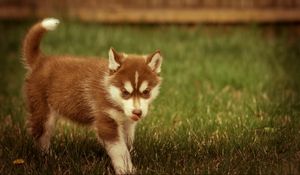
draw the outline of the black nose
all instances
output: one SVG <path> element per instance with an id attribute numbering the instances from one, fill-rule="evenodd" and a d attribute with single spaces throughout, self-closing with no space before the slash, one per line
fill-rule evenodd
<path id="1" fill-rule="evenodd" d="M 131 112 L 134 114 L 138 116 L 139 118 L 142 114 L 142 111 L 139 109 L 135 109 Z"/>

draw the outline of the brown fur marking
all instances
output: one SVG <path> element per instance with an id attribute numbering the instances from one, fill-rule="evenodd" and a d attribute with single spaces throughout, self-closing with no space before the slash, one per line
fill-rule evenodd
<path id="1" fill-rule="evenodd" d="M 97 109 L 100 110 L 107 107 L 113 108 L 120 111 L 118 106 L 107 100 L 108 95 L 102 82 L 104 82 L 104 78 L 108 72 L 107 60 L 87 59 L 82 59 L 65 56 L 45 56 L 39 52 L 39 43 L 46 30 L 38 23 L 31 28 L 25 38 L 23 48 L 25 63 L 31 71 L 28 72 L 25 80 L 24 89 L 26 96 L 26 100 L 29 114 L 27 120 L 29 129 L 34 138 L 38 139 L 44 132 L 44 125 L 51 110 L 53 110 L 60 115 L 78 123 L 83 124 L 91 125 L 95 120 L 102 121 L 107 124 L 111 125 L 109 130 L 102 132 L 109 135 L 104 139 L 115 139 L 117 134 L 111 132 L 119 133 L 115 130 L 114 132 L 115 124 L 112 122 L 107 122 L 107 115 L 100 115 L 99 111 L 94 111 L 90 105 L 93 101 Z M 98 126 L 100 131 L 103 124 L 99 124 L 100 122 L 96 122 L 101 126 Z M 88 100 L 86 96 L 91 97 Z"/>

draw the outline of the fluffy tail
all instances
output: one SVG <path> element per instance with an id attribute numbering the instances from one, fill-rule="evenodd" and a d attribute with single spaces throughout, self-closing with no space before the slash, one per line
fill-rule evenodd
<path id="1" fill-rule="evenodd" d="M 46 31 L 50 31 L 55 30 L 59 23 L 59 20 L 54 18 L 47 18 L 42 21 L 32 26 L 26 35 L 25 38 L 23 45 L 23 58 L 26 65 L 30 68 L 32 68 L 36 63 L 38 58 L 41 53 L 40 50 L 40 42 L 44 33 L 46 33 Z"/>

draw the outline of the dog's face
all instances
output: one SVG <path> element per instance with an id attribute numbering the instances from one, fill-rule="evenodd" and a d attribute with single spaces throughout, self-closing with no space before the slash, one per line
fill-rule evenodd
<path id="1" fill-rule="evenodd" d="M 113 101 L 119 105 L 123 110 L 126 116 L 136 121 L 141 118 L 145 117 L 148 111 L 149 104 L 156 98 L 158 94 L 161 81 L 159 74 L 161 69 L 162 57 L 159 51 L 147 56 L 129 55 L 118 53 L 113 49 L 110 49 L 109 54 L 109 85 L 108 90 Z"/>

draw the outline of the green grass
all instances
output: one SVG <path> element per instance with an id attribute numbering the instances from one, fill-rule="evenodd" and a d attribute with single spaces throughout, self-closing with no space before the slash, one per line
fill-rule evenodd
<path id="1" fill-rule="evenodd" d="M 264 28 L 257 26 L 223 27 L 217 26 L 114 26 L 73 22 L 63 22 L 57 31 L 51 32 L 44 38 L 42 46 L 44 51 L 49 54 L 65 54 L 106 56 L 110 46 L 114 46 L 117 50 L 131 53 L 150 53 L 159 47 L 164 57 L 162 75 L 164 79 L 160 95 L 153 105 L 147 118 L 139 124 L 136 132 L 135 149 L 131 156 L 139 174 L 300 174 L 300 38 L 291 34 L 285 27 L 276 27 L 270 35 Z M 93 133 L 86 129 L 60 124 L 52 141 L 52 153 L 47 156 L 42 156 L 33 145 L 32 139 L 26 132 L 24 124 L 26 114 L 21 89 L 25 72 L 20 61 L 20 43 L 31 22 L 15 22 L 1 21 L 0 26 L 0 161 L 0 174 L 104 174 L 112 172 L 110 161 L 103 148 L 99 146 Z M 26 163 L 15 166 L 12 161 L 19 158 L 24 159 Z"/>

